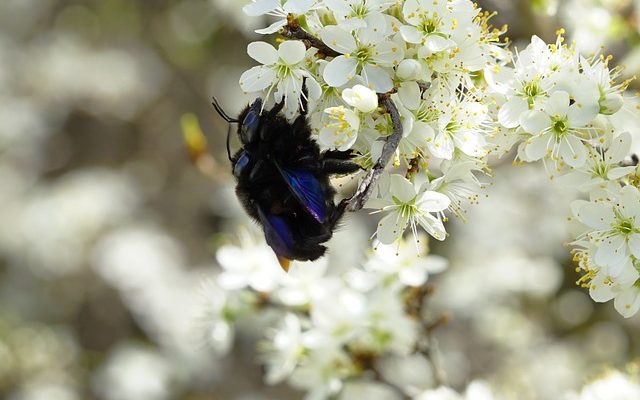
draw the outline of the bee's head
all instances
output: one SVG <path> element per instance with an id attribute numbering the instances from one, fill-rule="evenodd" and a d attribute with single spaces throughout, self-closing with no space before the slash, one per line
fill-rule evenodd
<path id="1" fill-rule="evenodd" d="M 239 126 L 238 131 L 242 143 L 246 145 L 253 143 L 258 139 L 259 135 L 258 133 L 260 125 L 260 113 L 262 109 L 262 99 L 257 98 L 248 108 L 242 122 Z"/>

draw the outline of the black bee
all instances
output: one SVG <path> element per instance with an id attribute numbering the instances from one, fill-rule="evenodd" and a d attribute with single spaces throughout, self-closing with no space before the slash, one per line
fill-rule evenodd
<path id="1" fill-rule="evenodd" d="M 227 150 L 234 175 L 237 181 L 236 194 L 249 215 L 261 225 L 267 242 L 275 253 L 282 267 L 287 271 L 290 260 L 314 260 L 322 256 L 327 249 L 323 244 L 331 238 L 337 223 L 343 214 L 348 203 L 344 200 L 336 205 L 333 199 L 336 192 L 330 183 L 329 176 L 333 174 L 349 174 L 361 168 L 350 160 L 349 152 L 327 151 L 321 153 L 318 146 L 312 138 L 305 110 L 291 124 L 281 113 L 285 101 L 277 104 L 270 110 L 263 109 L 263 100 L 258 98 L 245 108 L 236 119 L 228 117 L 215 100 L 213 104 L 216 110 L 227 122 L 238 123 L 237 133 L 243 147 L 232 156 L 229 149 L 229 134 L 227 138 Z"/>

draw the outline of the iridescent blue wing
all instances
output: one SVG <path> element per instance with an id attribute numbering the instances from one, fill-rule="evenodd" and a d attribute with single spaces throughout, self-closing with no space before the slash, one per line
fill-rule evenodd
<path id="1" fill-rule="evenodd" d="M 319 222 L 324 224 L 326 213 L 326 204 L 322 188 L 319 181 L 311 172 L 303 170 L 284 168 L 275 163 L 277 168 L 293 194 L 299 202 L 311 216 Z"/>
<path id="2" fill-rule="evenodd" d="M 279 258 L 281 257 L 288 258 L 293 258 L 293 247 L 294 241 L 293 234 L 289 225 L 284 218 L 273 214 L 268 214 L 260 207 L 258 207 L 258 212 L 265 236 L 267 242 Z"/>

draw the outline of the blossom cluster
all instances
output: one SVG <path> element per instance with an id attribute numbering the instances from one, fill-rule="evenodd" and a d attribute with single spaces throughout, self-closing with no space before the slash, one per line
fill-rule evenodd
<path id="1" fill-rule="evenodd" d="M 377 194 L 366 206 L 384 214 L 376 238 L 386 245 L 400 239 L 407 227 L 411 227 L 415 235 L 418 225 L 439 241 L 447 238 L 444 223 L 447 211 L 462 216 L 466 203 L 475 202 L 481 185 L 476 175 L 486 168 L 486 159 L 490 152 L 491 123 L 489 105 L 485 100 L 484 69 L 495 69 L 508 55 L 500 41 L 501 30 L 491 28 L 488 22 L 490 15 L 482 11 L 470 0 L 436 2 L 423 0 L 393 1 L 286 1 L 255 0 L 243 8 L 249 16 L 272 15 L 278 19 L 269 28 L 256 31 L 262 34 L 281 32 L 288 40 L 282 41 L 277 49 L 262 40 L 248 45 L 248 54 L 261 64 L 245 72 L 239 80 L 244 91 L 267 99 L 266 104 L 284 101 L 286 115 L 292 119 L 306 105 L 312 130 L 323 148 L 350 152 L 363 167 L 370 168 L 380 155 L 384 140 L 396 130 L 386 110 L 378 104 L 377 95 L 384 94 L 390 97 L 401 115 L 403 135 L 394 158 L 395 169 L 386 172 Z"/>
<path id="2" fill-rule="evenodd" d="M 640 278 L 636 256 L 640 254 L 636 242 L 640 236 L 640 220 L 634 220 L 640 209 L 640 193 L 637 188 L 637 167 L 630 157 L 632 136 L 624 127 L 637 116 L 633 100 L 624 96 L 628 81 L 617 82 L 622 69 L 609 67 L 610 58 L 602 56 L 583 57 L 574 46 L 567 46 L 560 32 L 556 44 L 548 45 L 535 36 L 531 44 L 514 58 L 513 67 L 506 66 L 495 72 L 492 82 L 500 133 L 496 137 L 496 148 L 510 149 L 514 140 L 518 148 L 517 158 L 522 162 L 542 161 L 551 179 L 565 187 L 574 188 L 590 200 L 576 200 L 572 205 L 577 239 L 573 242 L 575 258 L 583 275 L 579 282 L 588 289 L 594 301 L 604 302 L 615 298 L 615 309 L 624 316 L 629 318 L 640 310 Z"/>
<path id="3" fill-rule="evenodd" d="M 562 29 L 555 44 L 548 44 L 535 36 L 523 51 L 512 53 L 500 38 L 507 28 L 497 29 L 488 24 L 492 15 L 479 9 L 471 0 L 432 1 L 428 0 L 380 1 L 341 0 L 303 1 L 254 0 L 243 9 L 249 16 L 272 15 L 278 20 L 258 34 L 281 33 L 286 39 L 276 48 L 262 40 L 248 45 L 248 54 L 262 65 L 251 68 L 240 79 L 241 88 L 272 103 L 284 101 L 286 115 L 291 118 L 303 111 L 308 113 L 312 129 L 323 148 L 349 151 L 364 168 L 370 168 L 380 155 L 384 140 L 398 130 L 385 108 L 378 105 L 377 96 L 389 96 L 401 114 L 402 136 L 392 164 L 380 179 L 375 196 L 364 206 L 383 214 L 374 237 L 384 245 L 399 240 L 409 226 L 415 237 L 419 226 L 439 241 L 447 237 L 445 225 L 448 213 L 463 218 L 467 206 L 478 201 L 482 177 L 489 174 L 489 156 L 501 157 L 517 148 L 516 163 L 542 161 L 551 178 L 588 196 L 590 203 L 576 202 L 574 218 L 586 226 L 574 243 L 584 276 L 580 282 L 590 289 L 594 301 L 606 301 L 616 297 L 616 309 L 627 318 L 640 310 L 640 283 L 636 255 L 640 255 L 640 221 L 635 222 L 637 204 L 636 169 L 629 160 L 632 136 L 625 128 L 636 114 L 632 100 L 624 95 L 628 82 L 619 80 L 623 69 L 609 67 L 610 58 L 600 55 L 583 57 L 575 46 L 565 44 Z"/>
<path id="4" fill-rule="evenodd" d="M 430 275 L 445 270 L 448 264 L 443 258 L 428 254 L 424 236 L 418 254 L 413 242 L 402 242 L 399 246 L 381 245 L 374 249 L 360 268 L 345 270 L 324 260 L 313 263 L 294 262 L 287 275 L 280 267 L 268 246 L 245 232 L 238 245 L 226 244 L 218 249 L 216 256 L 224 271 L 215 279 L 215 290 L 209 290 L 208 317 L 211 324 L 209 340 L 220 352 L 229 351 L 233 338 L 235 325 L 263 314 L 270 314 L 267 333 L 259 345 L 266 371 L 265 380 L 272 385 L 286 380 L 291 386 L 307 391 L 308 398 L 319 399 L 330 397 L 346 391 L 345 398 L 361 398 L 346 396 L 355 388 L 348 386 L 355 382 L 385 375 L 385 366 L 396 357 L 423 357 L 423 363 L 428 363 L 421 352 L 426 344 L 425 315 L 421 315 L 422 302 L 427 294 L 424 287 Z"/>

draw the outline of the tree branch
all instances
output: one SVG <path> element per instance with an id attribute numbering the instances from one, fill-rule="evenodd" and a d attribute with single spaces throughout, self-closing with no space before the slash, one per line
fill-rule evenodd
<path id="1" fill-rule="evenodd" d="M 329 47 L 320 39 L 310 34 L 300 27 L 299 23 L 296 18 L 295 19 L 291 13 L 287 18 L 287 24 L 281 29 L 281 33 L 285 38 L 292 39 L 302 40 L 305 44 L 307 48 L 313 47 L 318 49 L 319 52 L 326 56 L 335 57 L 342 55 Z"/>
<path id="2" fill-rule="evenodd" d="M 353 196 L 349 199 L 346 209 L 352 212 L 362 209 L 364 205 L 369 198 L 376 184 L 398 147 L 403 134 L 403 129 L 398 109 L 389 94 L 379 94 L 379 99 L 382 104 L 390 115 L 393 123 L 393 133 L 388 137 L 383 147 L 381 156 L 376 162 L 374 166 L 370 169 Z"/>

